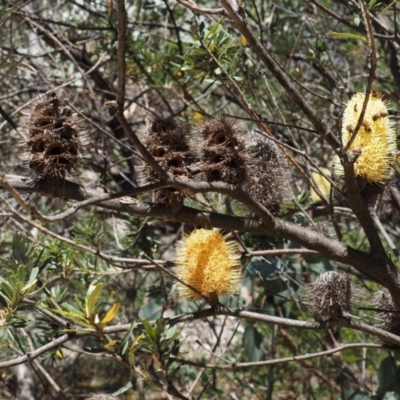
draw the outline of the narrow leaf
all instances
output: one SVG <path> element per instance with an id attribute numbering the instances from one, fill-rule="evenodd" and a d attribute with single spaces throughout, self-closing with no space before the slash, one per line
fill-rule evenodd
<path id="1" fill-rule="evenodd" d="M 90 286 L 85 299 L 86 306 L 85 309 L 86 313 L 86 317 L 88 318 L 92 317 L 95 312 L 96 308 L 96 304 L 101 294 L 104 287 L 104 284 L 100 283 L 100 284 Z"/>
<path id="2" fill-rule="evenodd" d="M 331 32 L 330 35 L 335 38 L 340 39 L 349 39 L 360 40 L 367 43 L 369 41 L 364 37 L 359 35 L 348 33 Z"/>
<path id="3" fill-rule="evenodd" d="M 103 318 L 100 323 L 101 326 L 105 326 L 108 323 L 114 319 L 119 310 L 121 304 L 118 302 L 116 303 L 114 303 L 110 309 Z"/>

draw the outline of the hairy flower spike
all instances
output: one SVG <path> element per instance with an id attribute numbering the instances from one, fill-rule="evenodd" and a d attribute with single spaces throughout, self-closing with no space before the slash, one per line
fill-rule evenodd
<path id="1" fill-rule="evenodd" d="M 349 152 L 360 153 L 354 164 L 355 176 L 367 184 L 384 185 L 389 181 L 392 175 L 393 171 L 392 165 L 394 164 L 397 151 L 396 142 L 396 135 L 391 123 L 386 105 L 379 95 L 373 91 L 369 98 L 364 117 L 359 130 L 353 142 L 349 148 Z M 343 114 L 342 129 L 342 140 L 345 147 L 354 133 L 363 105 L 365 98 L 365 93 L 357 93 L 351 98 L 346 107 Z M 343 176 L 343 166 L 336 160 L 335 170 L 337 176 Z"/>
<path id="2" fill-rule="evenodd" d="M 400 318 L 395 305 L 389 292 L 385 287 L 374 295 L 373 301 L 373 305 L 381 311 L 377 312 L 376 317 L 377 321 L 376 326 L 384 330 L 394 334 L 400 337 Z M 393 345 L 390 343 L 386 343 L 384 344 Z"/>
<path id="3" fill-rule="evenodd" d="M 182 241 L 176 252 L 177 276 L 185 283 L 198 291 L 196 292 L 185 285 L 178 283 L 179 290 L 182 296 L 191 300 L 201 299 L 201 295 L 207 298 L 213 303 L 218 303 L 218 297 L 227 293 L 238 293 L 241 279 L 240 262 L 240 255 L 237 250 L 235 242 L 229 239 L 229 235 L 224 236 L 217 230 L 210 230 L 200 229 L 194 231 Z"/>
<path id="4" fill-rule="evenodd" d="M 313 284 L 309 285 L 307 294 L 311 308 L 317 321 L 324 321 L 343 316 L 343 312 L 350 310 L 350 304 L 353 288 L 345 273 L 340 274 L 334 271 L 329 271 L 321 274 Z"/>
<path id="5" fill-rule="evenodd" d="M 190 148 L 188 141 L 188 136 L 190 132 L 190 125 L 181 123 L 169 115 L 165 114 L 155 118 L 152 122 L 143 140 L 146 147 L 161 167 L 175 175 L 177 179 L 185 181 L 191 178 L 191 172 L 189 167 L 193 160 L 194 156 Z M 185 198 L 184 194 L 174 189 L 166 188 L 154 192 L 154 201 L 158 203 L 164 203 L 175 212 L 179 210 L 182 206 Z M 155 171 L 150 166 L 146 165 L 143 169 L 145 176 L 144 183 L 153 183 L 158 181 L 159 179 Z"/>
<path id="6" fill-rule="evenodd" d="M 24 135 L 23 144 L 25 148 L 25 152 L 22 158 L 28 165 L 32 172 L 33 177 L 37 180 L 47 180 L 55 182 L 62 181 L 67 177 L 73 175 L 75 166 L 82 160 L 82 149 L 86 142 L 86 134 L 80 130 L 80 121 L 66 100 L 53 92 L 47 96 L 39 98 L 29 114 L 22 122 L 22 128 Z"/>

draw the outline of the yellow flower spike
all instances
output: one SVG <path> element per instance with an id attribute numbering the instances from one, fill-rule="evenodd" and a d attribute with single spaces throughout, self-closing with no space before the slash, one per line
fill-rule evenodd
<path id="1" fill-rule="evenodd" d="M 203 120 L 204 119 L 204 115 L 203 114 L 199 112 L 195 112 L 193 116 L 193 121 L 198 122 Z"/>
<path id="2" fill-rule="evenodd" d="M 240 259 L 240 255 L 234 241 L 230 240 L 229 235 L 223 235 L 217 230 L 213 230 L 199 229 L 192 232 L 191 234 L 181 241 L 176 253 L 177 276 L 183 281 L 198 291 L 198 293 L 186 286 L 178 282 L 178 289 L 181 295 L 189 300 L 193 300 L 202 299 L 201 295 L 207 298 L 213 303 L 218 303 L 218 297 L 227 293 L 238 293 L 241 280 Z"/>
<path id="3" fill-rule="evenodd" d="M 351 145 L 349 151 L 360 149 L 361 154 L 354 164 L 355 176 L 369 183 L 384 185 L 389 181 L 392 175 L 393 171 L 392 167 L 395 162 L 397 152 L 396 141 L 396 134 L 388 117 L 389 116 L 387 108 L 380 95 L 372 92 L 369 98 L 363 121 L 355 139 Z M 342 138 L 344 147 L 348 142 L 354 133 L 362 108 L 365 97 L 365 93 L 357 93 L 349 101 L 344 111 L 342 125 Z M 339 176 L 343 176 L 343 168 L 337 160 L 335 167 L 336 172 Z"/>
<path id="4" fill-rule="evenodd" d="M 330 181 L 324 176 L 330 176 L 330 171 L 326 168 L 320 168 L 321 171 L 324 175 L 318 172 L 312 172 L 312 177 L 316 185 L 322 194 L 326 197 L 328 197 L 330 192 L 330 185 L 331 187 Z M 314 203 L 321 202 L 322 200 L 315 190 L 311 187 L 311 198 Z"/>

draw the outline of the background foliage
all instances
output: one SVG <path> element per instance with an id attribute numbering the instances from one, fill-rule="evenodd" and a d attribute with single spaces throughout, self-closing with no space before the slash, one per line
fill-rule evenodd
<path id="1" fill-rule="evenodd" d="M 2 168 L 1 216 L 0 341 L 0 397 L 6 399 L 85 399 L 93 393 L 108 393 L 123 399 L 199 398 L 266 399 L 394 399 L 400 396 L 399 350 L 379 345 L 379 340 L 369 333 L 333 325 L 311 331 L 290 326 L 290 321 L 314 321 L 307 304 L 306 288 L 322 271 L 345 271 L 360 291 L 351 310 L 353 320 L 372 326 L 377 321 L 371 300 L 383 283 L 364 271 L 360 262 L 313 244 L 314 236 L 302 242 L 302 231 L 282 234 L 276 225 L 268 235 L 249 224 L 258 219 L 238 200 L 217 190 L 191 194 L 178 214 L 152 202 L 151 193 L 143 192 L 117 202 L 82 205 L 77 211 L 53 220 L 40 218 L 68 211 L 74 202 L 135 188 L 142 183 L 143 154 L 130 140 L 117 112 L 104 106 L 121 94 L 121 62 L 119 58 L 122 5 L 126 10 L 124 115 L 134 133 L 142 138 L 148 122 L 165 111 L 193 125 L 228 115 L 242 121 L 246 130 L 267 129 L 283 146 L 296 164 L 289 162 L 291 194 L 274 220 L 292 222 L 306 232 L 341 242 L 373 259 L 376 254 L 356 211 L 340 191 L 327 191 L 318 174 L 330 174 L 335 148 L 267 65 L 217 1 L 198 2 L 158 0 L 122 1 L 18 0 L 2 2 L 0 14 L 0 113 Z M 366 92 L 373 56 L 366 29 L 368 20 L 373 28 L 377 64 L 372 83 L 390 105 L 391 120 L 397 129 L 400 78 L 398 5 L 396 1 L 251 1 L 244 3 L 248 27 L 285 72 L 285 76 L 337 139 L 343 107 L 354 92 Z M 206 227 L 230 228 L 242 252 L 243 283 L 240 295 L 220 299 L 228 307 L 286 319 L 289 325 L 221 314 L 191 314 L 209 308 L 203 301 L 188 303 L 178 296 L 174 277 L 164 271 L 173 271 L 175 245 L 184 234 L 207 224 L 184 214 L 189 208 L 221 216 Z M 77 195 L 73 186 L 26 187 L 30 171 L 21 160 L 21 115 L 28 113 L 33 99 L 51 91 L 62 93 L 81 116 L 90 141 L 84 150 L 85 161 L 72 181 L 84 187 L 86 195 Z M 388 259 L 398 267 L 399 219 L 398 172 L 371 213 Z M 358 344 L 335 354 L 291 361 L 285 358 L 330 350 L 342 344 Z M 277 364 L 258 363 L 271 359 L 283 359 Z M 243 222 L 239 230 L 229 215 Z M 326 195 L 326 201 L 319 201 L 318 190 Z M 26 356 L 17 366 L 9 361 Z M 368 18 L 362 13 L 363 5 L 368 8 Z M 21 194 L 12 196 L 10 185 Z M 132 203 L 136 212 L 128 212 Z M 46 350 L 36 355 L 48 343 Z"/>

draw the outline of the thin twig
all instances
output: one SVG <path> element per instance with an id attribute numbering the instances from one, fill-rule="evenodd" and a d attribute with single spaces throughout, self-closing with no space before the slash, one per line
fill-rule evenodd
<path id="1" fill-rule="evenodd" d="M 313 353 L 309 353 L 304 355 L 287 357 L 276 359 L 254 362 L 249 362 L 239 363 L 233 362 L 227 365 L 212 364 L 192 361 L 173 356 L 173 360 L 184 365 L 189 365 L 202 368 L 207 368 L 217 370 L 236 370 L 254 367 L 269 366 L 295 361 L 299 361 L 323 357 L 337 353 L 347 349 L 362 348 L 379 348 L 383 350 L 384 346 L 374 343 L 353 343 L 339 346 L 329 350 Z"/>
<path id="2" fill-rule="evenodd" d="M 226 15 L 226 12 L 224 8 L 214 8 L 216 9 L 210 8 L 202 8 L 198 6 L 194 2 L 186 0 L 177 0 L 180 4 L 189 9 L 200 14 L 215 15 Z"/>

